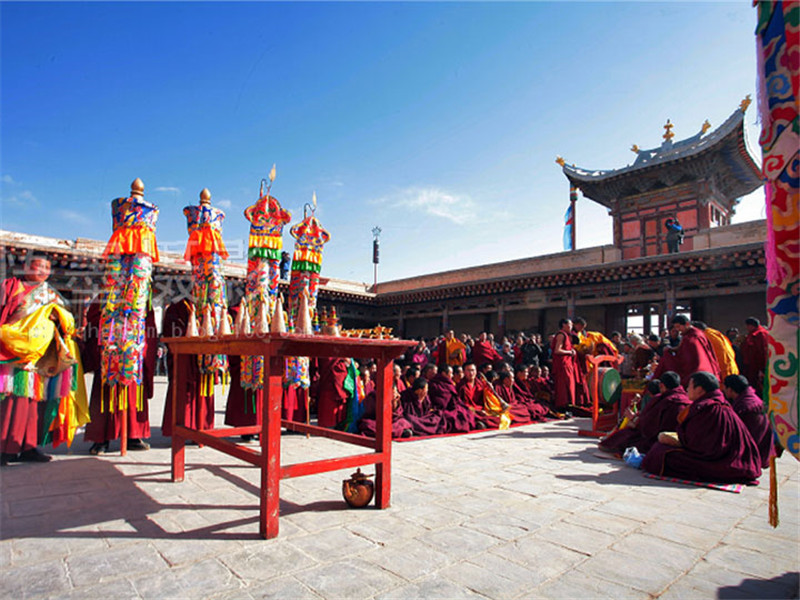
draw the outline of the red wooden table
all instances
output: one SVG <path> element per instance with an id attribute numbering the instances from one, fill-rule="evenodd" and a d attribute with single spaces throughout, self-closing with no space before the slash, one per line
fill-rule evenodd
<path id="1" fill-rule="evenodd" d="M 261 468 L 259 532 L 263 538 L 275 538 L 279 531 L 279 492 L 281 479 L 314 474 L 372 464 L 376 465 L 376 506 L 381 509 L 389 507 L 391 486 L 391 432 L 393 359 L 404 353 L 414 342 L 399 340 L 349 338 L 318 335 L 280 334 L 272 333 L 245 337 L 231 335 L 214 338 L 184 337 L 164 338 L 175 360 L 172 412 L 172 480 L 178 482 L 184 479 L 186 440 L 192 440 Z M 285 368 L 285 356 L 331 357 L 375 359 L 378 369 L 376 379 L 376 439 L 298 422 L 281 420 L 282 380 Z M 262 424 L 258 426 L 217 428 L 196 430 L 176 423 L 176 415 L 185 413 L 185 380 L 190 360 L 197 354 L 212 354 L 264 356 L 264 385 L 262 392 Z M 282 465 L 280 456 L 281 426 L 288 429 L 324 437 L 370 449 L 370 452 L 343 457 Z M 260 450 L 222 438 L 260 433 Z"/>

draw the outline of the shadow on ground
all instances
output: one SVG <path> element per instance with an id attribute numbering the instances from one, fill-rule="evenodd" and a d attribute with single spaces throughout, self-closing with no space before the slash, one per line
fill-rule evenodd
<path id="1" fill-rule="evenodd" d="M 258 537 L 259 487 L 232 472 L 229 467 L 216 464 L 187 464 L 185 468 L 187 476 L 192 472 L 205 470 L 243 490 L 252 494 L 252 501 L 239 504 L 208 504 L 189 501 L 162 504 L 140 489 L 137 483 L 175 485 L 175 493 L 171 497 L 179 497 L 181 483 L 172 483 L 169 463 L 135 462 L 137 468 L 164 468 L 140 474 L 125 475 L 113 462 L 87 457 L 61 462 L 58 470 L 46 469 L 47 465 L 22 465 L 3 470 L 2 480 L 4 512 L 0 521 L 0 540 L 16 538 L 150 538 L 226 540 Z M 181 515 L 186 514 L 185 522 L 197 523 L 192 517 L 207 510 L 215 512 L 215 522 L 221 509 L 252 513 L 252 515 L 178 532 L 165 530 L 153 516 L 163 510 L 178 511 L 174 520 L 181 524 Z M 349 510 L 343 501 L 320 501 L 300 504 L 280 499 L 280 515 L 304 512 L 329 512 Z M 253 532 L 231 531 L 244 525 L 253 526 Z"/>
<path id="2" fill-rule="evenodd" d="M 717 599 L 768 599 L 772 598 L 779 599 L 796 599 L 800 597 L 800 572 L 788 572 L 768 580 L 760 579 L 744 579 L 738 586 L 727 586 L 719 588 L 717 592 Z"/>

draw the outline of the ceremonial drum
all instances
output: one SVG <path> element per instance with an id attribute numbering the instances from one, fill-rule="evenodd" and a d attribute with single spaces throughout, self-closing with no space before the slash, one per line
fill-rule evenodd
<path id="1" fill-rule="evenodd" d="M 612 367 L 600 367 L 593 372 L 598 379 L 598 400 L 604 403 L 613 405 L 620 401 L 622 394 L 622 380 L 619 371 Z M 592 380 L 591 384 L 593 388 L 594 383 Z"/>

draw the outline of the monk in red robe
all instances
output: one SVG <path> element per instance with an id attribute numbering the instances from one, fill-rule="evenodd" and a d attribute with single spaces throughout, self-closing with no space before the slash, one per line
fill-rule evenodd
<path id="1" fill-rule="evenodd" d="M 450 330 L 445 334 L 444 339 L 438 344 L 435 353 L 436 359 L 434 362 L 439 367 L 446 365 L 463 365 L 466 360 L 466 346 L 462 341 L 455 337 L 454 331 Z"/>
<path id="2" fill-rule="evenodd" d="M 486 364 L 494 364 L 504 361 L 495 348 L 493 343 L 488 340 L 486 332 L 482 332 L 474 343 L 471 356 L 471 361 L 477 366 L 481 367 Z"/>
<path id="3" fill-rule="evenodd" d="M 401 394 L 396 385 L 393 385 L 391 435 L 392 439 L 403 438 L 407 438 L 413 436 L 412 424 L 405 418 L 402 406 L 400 402 Z M 375 438 L 377 425 L 376 418 L 376 395 L 373 390 L 364 400 L 364 413 L 358 423 L 358 429 L 363 435 Z"/>
<path id="4" fill-rule="evenodd" d="M 533 418 L 528 407 L 521 399 L 517 398 L 514 389 L 514 378 L 509 372 L 504 371 L 499 374 L 497 385 L 494 388 L 495 394 L 509 405 L 509 413 L 512 418 L 512 423 L 516 425 L 528 424 L 532 422 Z"/>
<path id="5" fill-rule="evenodd" d="M 676 431 L 678 426 L 678 415 L 691 404 L 685 390 L 680 384 L 680 376 L 674 372 L 665 372 L 659 380 L 654 380 L 650 383 L 656 383 L 659 392 L 639 411 L 635 413 L 628 408 L 625 416 L 629 419 L 629 424 L 626 428 L 615 431 L 598 443 L 601 449 L 617 454 L 621 454 L 629 447 L 635 446 L 642 454 L 646 454 L 657 441 L 659 433 L 663 431 Z"/>
<path id="6" fill-rule="evenodd" d="M 91 304 L 87 312 L 87 322 L 84 338 L 84 346 L 81 354 L 85 373 L 94 371 L 89 408 L 91 421 L 86 425 L 84 440 L 94 442 L 89 451 L 92 455 L 99 455 L 108 452 L 110 442 L 120 438 L 122 433 L 122 412 L 114 410 L 110 411 L 108 405 L 111 393 L 108 385 L 103 383 L 101 369 L 101 342 L 99 338 L 101 310 L 101 303 L 97 301 Z M 158 337 L 154 313 L 151 308 L 145 318 L 145 348 L 142 369 L 142 410 L 137 409 L 137 391 L 134 385 L 128 386 L 127 434 L 128 438 L 127 450 L 147 450 L 151 447 L 143 440 L 150 437 L 149 408 L 149 400 L 153 397 L 154 387 L 154 376 L 157 357 Z"/>
<path id="7" fill-rule="evenodd" d="M 349 396 L 344 387 L 344 383 L 347 376 L 350 363 L 350 358 L 335 358 L 319 357 L 318 362 L 319 379 L 317 389 L 317 413 L 318 425 L 321 427 L 334 428 L 347 417 L 347 400 Z"/>
<path id="8" fill-rule="evenodd" d="M 659 379 L 662 373 L 669 370 L 675 371 L 680 375 L 682 384 L 686 389 L 690 376 L 694 373 L 701 371 L 708 372 L 718 379 L 720 374 L 719 365 L 711 343 L 702 331 L 692 326 L 688 318 L 684 315 L 676 315 L 671 322 L 674 329 L 681 334 L 681 340 L 677 347 L 665 350 L 664 354 L 653 376 Z"/>
<path id="9" fill-rule="evenodd" d="M 549 410 L 547 406 L 537 402 L 533 393 L 531 393 L 528 383 L 528 375 L 529 369 L 527 365 L 522 364 L 515 366 L 514 373 L 514 380 L 512 388 L 518 402 L 524 404 L 527 408 L 533 421 L 544 421 Z"/>
<path id="10" fill-rule="evenodd" d="M 411 423 L 412 429 L 415 436 L 429 436 L 444 433 L 444 423 L 441 417 L 432 407 L 428 394 L 428 382 L 425 378 L 421 377 L 415 380 L 410 389 L 405 390 L 401 395 L 400 400 L 404 418 Z"/>
<path id="11" fill-rule="evenodd" d="M 49 462 L 52 457 L 41 452 L 37 449 L 39 420 L 38 413 L 38 403 L 36 399 L 8 394 L 0 397 L 0 466 L 5 466 L 17 460 L 31 462 Z M 51 265 L 49 260 L 43 257 L 38 257 L 31 260 L 22 280 L 15 277 L 4 280 L 0 289 L 0 325 L 13 323 L 26 316 L 34 309 L 53 302 L 63 305 L 65 301 L 46 282 L 50 274 Z M 0 361 L 14 361 L 18 358 L 0 343 Z"/>
<path id="12" fill-rule="evenodd" d="M 720 391 L 718 381 L 712 373 L 698 372 L 690 376 L 687 394 L 692 403 L 678 418 L 677 433 L 661 432 L 657 441 L 643 459 L 642 466 L 644 470 L 657 475 L 700 481 L 727 483 L 753 483 L 761 474 L 761 460 L 758 447 L 744 424 Z"/>
<path id="13" fill-rule="evenodd" d="M 189 368 L 185 374 L 185 388 L 177 391 L 185 400 L 185 409 L 176 414 L 177 423 L 198 430 L 214 428 L 214 397 L 201 399 L 200 392 L 200 371 L 196 355 L 192 355 L 187 362 Z M 164 313 L 162 321 L 162 336 L 167 337 L 184 337 L 191 312 L 188 300 L 181 300 L 168 306 Z M 168 385 L 162 421 L 162 434 L 168 437 L 172 435 L 172 415 L 173 389 L 176 384 L 175 369 L 175 359 L 171 351 L 167 357 Z M 204 402 L 204 416 L 201 420 L 200 401 Z"/>
<path id="14" fill-rule="evenodd" d="M 482 380 L 477 377 L 477 368 L 474 363 L 469 362 L 464 365 L 464 376 L 459 382 L 456 387 L 460 401 L 469 411 L 475 414 L 476 420 L 475 425 L 477 429 L 483 429 L 493 426 L 495 427 L 499 425 L 499 418 L 494 425 L 491 421 L 494 417 L 488 417 L 483 411 L 484 403 L 483 396 L 486 385 Z"/>
<path id="15" fill-rule="evenodd" d="M 577 380 L 576 369 L 576 351 L 572 346 L 571 339 L 572 323 L 571 319 L 561 319 L 559 323 L 559 330 L 551 340 L 552 358 L 552 377 L 554 381 L 554 408 L 559 411 L 563 411 L 567 407 L 575 404 Z"/>
<path id="16" fill-rule="evenodd" d="M 759 448 L 762 469 L 768 467 L 774 436 L 768 417 L 764 410 L 763 401 L 757 395 L 744 376 L 738 375 L 730 375 L 722 382 L 722 391 L 736 413 L 745 425 Z"/>
<path id="17" fill-rule="evenodd" d="M 760 324 L 759 320 L 750 316 L 745 322 L 748 333 L 741 345 L 740 349 L 742 364 L 742 374 L 754 388 L 760 398 L 763 394 L 764 380 L 769 354 L 769 335 L 766 329 Z"/>
<path id="18" fill-rule="evenodd" d="M 476 421 L 476 415 L 465 406 L 460 400 L 456 386 L 452 379 L 453 367 L 447 365 L 429 381 L 428 393 L 432 407 L 440 414 L 444 423 L 444 433 L 459 433 L 468 432 L 477 428 Z"/>

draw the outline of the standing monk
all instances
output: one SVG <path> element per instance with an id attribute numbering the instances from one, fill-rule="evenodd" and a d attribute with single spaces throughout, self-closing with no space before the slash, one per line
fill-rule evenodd
<path id="1" fill-rule="evenodd" d="M 710 373 L 719 380 L 720 370 L 719 365 L 712 346 L 707 336 L 700 329 L 693 327 L 686 315 L 676 315 L 671 322 L 672 328 L 682 335 L 678 347 L 666 349 L 654 375 L 658 379 L 663 372 L 670 370 L 677 372 L 681 378 L 681 384 L 687 389 L 690 376 L 694 373 L 701 371 Z"/>
<path id="2" fill-rule="evenodd" d="M 693 321 L 692 325 L 704 332 L 712 347 L 720 368 L 720 382 L 730 375 L 739 375 L 739 370 L 736 361 L 735 352 L 729 339 L 720 331 L 707 326 L 703 321 Z"/>
<path id="3" fill-rule="evenodd" d="M 466 360 L 466 345 L 455 336 L 453 331 L 449 329 L 444 338 L 439 344 L 436 351 L 437 355 L 437 366 L 441 368 L 446 365 L 455 366 L 464 364 Z"/>
<path id="4" fill-rule="evenodd" d="M 763 393 L 764 380 L 769 352 L 768 346 L 769 340 L 769 334 L 756 317 L 748 317 L 745 322 L 748 333 L 741 345 L 742 373 L 753 387 L 760 398 Z"/>
<path id="5" fill-rule="evenodd" d="M 554 408 L 560 411 L 571 405 L 575 405 L 576 391 L 576 358 L 577 352 L 573 349 L 571 341 L 572 321 L 564 317 L 559 323 L 559 330 L 553 338 L 551 343 L 552 355 L 552 374 L 555 388 L 554 403 Z"/>
<path id="6" fill-rule="evenodd" d="M 45 258 L 34 257 L 30 262 L 22 280 L 15 277 L 4 280 L 0 291 L 0 404 L 0 467 L 17 460 L 28 462 L 48 462 L 52 458 L 36 449 L 39 439 L 39 401 L 45 402 L 45 418 L 57 424 L 56 432 L 46 422 L 42 428 L 43 438 L 52 437 L 56 446 L 63 439 L 71 442 L 74 428 L 88 421 L 82 371 L 79 364 L 73 364 L 77 356 L 77 347 L 71 339 L 74 329 L 74 321 L 71 314 L 65 309 L 65 301 L 46 281 L 50 274 L 51 263 Z M 69 362 L 62 360 L 63 352 L 59 350 L 57 365 L 46 365 L 49 357 L 44 355 L 53 344 L 58 348 L 71 348 L 75 355 Z M 73 377 L 78 377 L 76 392 L 61 397 L 53 390 L 70 389 Z M 76 421 L 60 422 L 58 414 L 64 401 L 65 413 L 71 412 Z M 27 395 L 19 395 L 23 389 Z"/>

